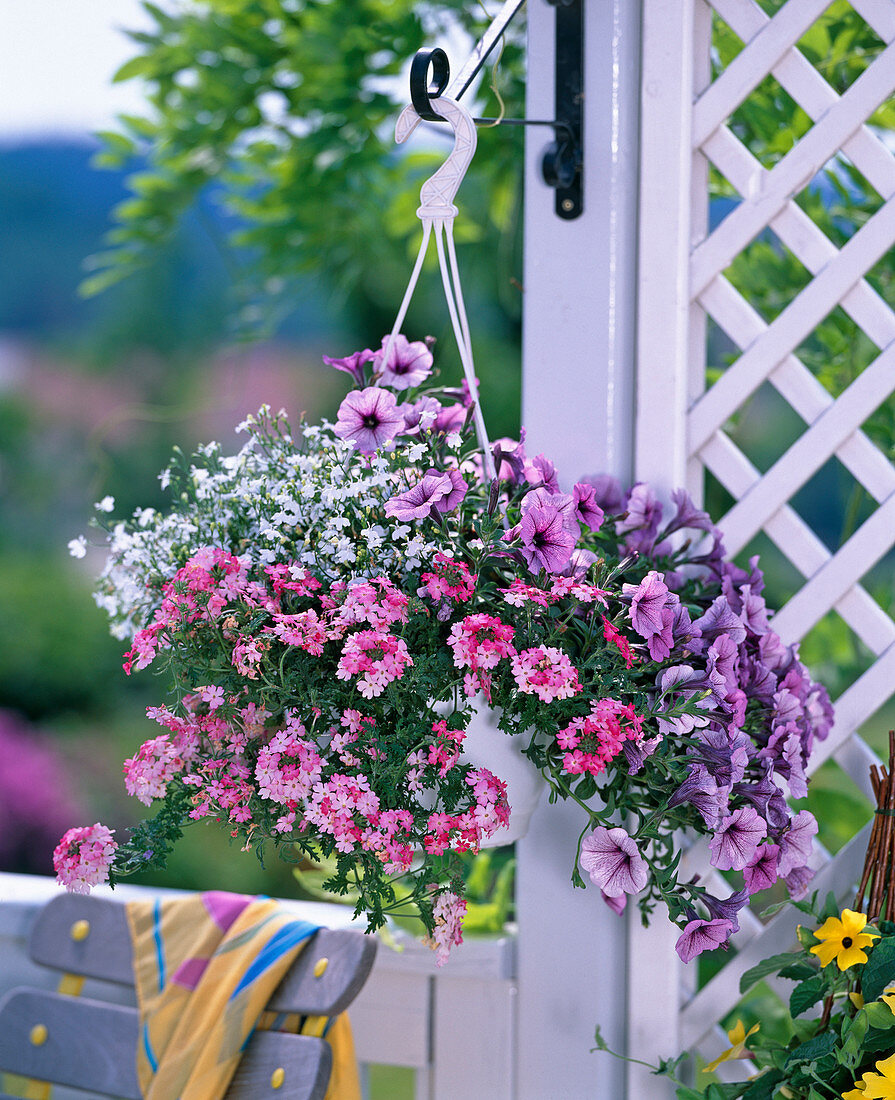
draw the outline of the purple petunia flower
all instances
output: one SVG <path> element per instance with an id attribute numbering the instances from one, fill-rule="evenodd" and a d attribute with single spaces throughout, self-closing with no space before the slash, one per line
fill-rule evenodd
<path id="1" fill-rule="evenodd" d="M 552 493 L 560 491 L 555 465 L 543 454 L 538 454 L 534 458 L 526 460 L 524 469 L 525 479 L 535 488 L 543 488 Z"/>
<path id="2" fill-rule="evenodd" d="M 792 869 L 784 878 L 785 885 L 790 895 L 793 900 L 799 900 L 804 897 L 814 876 L 814 871 L 807 866 Z"/>
<path id="3" fill-rule="evenodd" d="M 523 516 L 533 507 L 539 506 L 554 507 L 561 513 L 564 526 L 573 536 L 576 542 L 580 536 L 580 526 L 578 522 L 574 498 L 572 495 L 559 492 L 549 492 L 544 486 L 530 490 L 524 497 L 521 504 L 521 512 Z"/>
<path id="4" fill-rule="evenodd" d="M 692 766 L 687 778 L 672 795 L 667 804 L 669 809 L 685 803 L 693 805 L 710 829 L 716 829 L 722 817 L 727 811 L 730 791 L 729 787 L 719 785 L 703 765 Z"/>
<path id="5" fill-rule="evenodd" d="M 591 881 L 610 897 L 617 897 L 622 894 L 634 894 L 643 889 L 648 881 L 648 868 L 634 841 L 624 829 L 618 827 L 610 829 L 600 826 L 583 839 L 579 864 L 589 874 Z"/>
<path id="6" fill-rule="evenodd" d="M 807 796 L 807 779 L 805 773 L 801 738 L 797 725 L 789 724 L 773 733 L 766 746 L 759 751 L 759 756 L 770 760 L 774 771 L 788 780 L 790 792 L 793 798 L 799 799 Z"/>
<path id="7" fill-rule="evenodd" d="M 638 740 L 626 740 L 623 744 L 623 750 L 628 766 L 629 775 L 636 775 L 642 768 L 646 759 L 652 755 L 662 740 L 661 734 L 650 738 L 642 738 Z"/>
<path id="8" fill-rule="evenodd" d="M 343 358 L 332 358 L 324 355 L 322 359 L 327 365 L 348 373 L 353 377 L 358 386 L 363 386 L 365 382 L 363 365 L 374 358 L 374 352 L 368 348 Z"/>
<path id="9" fill-rule="evenodd" d="M 594 487 L 596 503 L 607 513 L 618 514 L 624 510 L 625 494 L 618 479 L 608 474 L 600 474 L 583 477 L 582 482 Z"/>
<path id="10" fill-rule="evenodd" d="M 535 574 L 542 569 L 550 573 L 557 573 L 563 570 L 569 561 L 576 539 L 566 527 L 560 510 L 551 505 L 535 505 L 523 516 L 517 528 L 518 534 L 522 543 L 521 551 L 530 570 Z"/>
<path id="11" fill-rule="evenodd" d="M 641 530 L 651 538 L 655 538 L 662 513 L 662 507 L 651 487 L 646 482 L 638 482 L 631 489 L 627 498 L 625 515 L 616 524 L 616 533 L 620 535 L 636 530 Z"/>
<path id="12" fill-rule="evenodd" d="M 715 639 L 723 634 L 728 635 L 733 642 L 738 645 L 744 641 L 746 636 L 746 630 L 739 617 L 729 604 L 726 597 L 722 595 L 717 597 L 703 615 L 695 623 L 701 633 L 703 646 L 710 646 Z"/>
<path id="13" fill-rule="evenodd" d="M 740 808 L 722 820 L 721 826 L 709 843 L 712 865 L 720 870 L 742 870 L 754 855 L 759 843 L 767 834 L 767 824 L 751 805 Z"/>
<path id="14" fill-rule="evenodd" d="M 601 894 L 603 900 L 610 909 L 618 915 L 622 915 L 626 909 L 627 903 L 627 894 L 622 894 L 614 897 L 609 895 L 602 891 Z"/>
<path id="15" fill-rule="evenodd" d="M 576 518 L 580 524 L 594 531 L 598 531 L 604 521 L 604 513 L 596 501 L 596 491 L 593 486 L 583 482 L 578 482 L 573 487 L 573 495 L 575 506 Z"/>
<path id="16" fill-rule="evenodd" d="M 739 931 L 738 912 L 749 904 L 749 893 L 746 889 L 731 894 L 727 899 L 719 899 L 710 894 L 705 894 L 702 899 L 712 918 L 727 920 L 731 923 L 731 934 Z"/>
<path id="17" fill-rule="evenodd" d="M 362 390 L 350 392 L 341 403 L 334 432 L 341 438 L 354 442 L 356 448 L 363 454 L 371 454 L 390 441 L 403 429 L 405 421 L 402 410 L 398 408 L 393 394 L 378 387 L 368 387 Z"/>
<path id="18" fill-rule="evenodd" d="M 646 640 L 654 634 L 661 634 L 665 625 L 662 614 L 669 591 L 663 580 L 662 575 L 655 570 L 651 570 L 638 585 L 624 584 L 622 588 L 623 594 L 631 597 L 629 615 L 633 628 Z"/>
<path id="19" fill-rule="evenodd" d="M 780 836 L 778 843 L 780 848 L 779 863 L 779 875 L 786 877 L 793 871 L 801 868 L 808 863 L 813 848 L 812 837 L 818 833 L 818 822 L 808 810 L 801 810 L 792 820 L 790 828 Z"/>
<path id="20" fill-rule="evenodd" d="M 520 431 L 520 438 L 518 442 L 505 437 L 496 440 L 492 449 L 498 479 L 510 481 L 514 485 L 521 484 L 524 480 L 524 468 L 527 461 L 524 448 L 525 428 Z"/>
<path id="21" fill-rule="evenodd" d="M 703 531 L 710 533 L 714 531 L 714 525 L 706 512 L 697 508 L 686 490 L 678 489 L 671 492 L 671 498 L 676 507 L 676 513 L 662 533 L 662 538 L 666 538 L 671 534 L 682 528 L 689 528 Z"/>
<path id="22" fill-rule="evenodd" d="M 708 649 L 707 662 L 710 677 L 715 671 L 722 677 L 725 687 L 724 696 L 736 690 L 740 686 L 737 674 L 739 649 L 737 645 L 726 633 L 717 636 Z"/>
<path id="23" fill-rule="evenodd" d="M 749 739 L 742 731 L 711 728 L 695 730 L 695 736 L 699 744 L 691 748 L 690 753 L 696 761 L 704 764 L 712 775 L 723 784 L 735 784 L 742 780 L 749 762 Z"/>
<path id="24" fill-rule="evenodd" d="M 450 497 L 456 495 L 452 478 L 448 472 L 440 473 L 434 470 L 429 470 L 416 485 L 405 492 L 388 500 L 385 505 L 386 514 L 403 522 L 414 519 L 421 519 L 430 514 L 433 508 L 440 512 L 449 511 L 450 507 L 442 507 Z M 465 494 L 466 484 L 454 470 L 463 486 L 459 499 Z"/>
<path id="25" fill-rule="evenodd" d="M 687 963 L 706 950 L 713 950 L 726 942 L 732 929 L 731 921 L 724 919 L 717 919 L 709 920 L 695 919 L 688 922 L 676 943 L 676 951 L 683 962 Z"/>
<path id="26" fill-rule="evenodd" d="M 706 680 L 689 665 L 675 665 L 663 671 L 657 681 L 662 693 L 672 692 L 670 703 L 675 704 L 681 699 L 689 699 L 707 687 Z M 685 736 L 697 728 L 704 728 L 709 722 L 707 717 L 693 713 L 685 713 L 674 716 L 669 716 L 663 713 L 658 716 L 659 731 L 665 736 Z M 712 705 L 711 697 L 707 697 L 696 704 L 699 709 L 709 709 Z"/>
<path id="27" fill-rule="evenodd" d="M 376 369 L 380 374 L 380 383 L 396 390 L 404 390 L 417 386 L 427 378 L 431 372 L 433 364 L 433 357 L 426 344 L 420 341 L 409 342 L 404 335 L 398 334 L 394 340 L 386 363 L 385 354 L 390 337 L 383 338 L 381 350 L 377 351 L 373 357 Z"/>
<path id="28" fill-rule="evenodd" d="M 743 869 L 743 873 L 746 889 L 750 895 L 773 886 L 778 878 L 778 866 L 779 846 L 769 843 L 760 844 L 752 858 Z"/>

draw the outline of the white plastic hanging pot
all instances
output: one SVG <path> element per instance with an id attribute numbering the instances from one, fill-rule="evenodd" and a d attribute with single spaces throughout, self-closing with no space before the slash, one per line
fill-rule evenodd
<path id="1" fill-rule="evenodd" d="M 506 783 L 508 800 L 511 812 L 508 825 L 500 828 L 488 839 L 483 839 L 480 846 L 485 849 L 512 843 L 522 838 L 527 832 L 530 820 L 542 797 L 546 784 L 539 771 L 522 752 L 529 739 L 528 733 L 507 734 L 497 728 L 497 714 L 483 702 L 478 706 L 466 732 L 461 760 L 485 768 Z"/>

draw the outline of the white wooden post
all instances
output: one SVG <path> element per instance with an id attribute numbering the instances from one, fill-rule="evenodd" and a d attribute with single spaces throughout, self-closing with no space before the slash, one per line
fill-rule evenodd
<path id="1" fill-rule="evenodd" d="M 698 495 L 701 491 L 701 466 L 688 472 L 687 413 L 691 386 L 700 392 L 704 384 L 704 327 L 692 321 L 688 279 L 691 238 L 691 180 L 693 173 L 690 133 L 694 80 L 694 0 L 643 0 L 639 207 L 638 276 L 637 376 L 634 478 L 650 482 L 667 502 L 672 489 L 685 485 Z M 657 912 L 649 929 L 644 929 L 635 910 L 629 914 L 628 969 L 627 976 L 628 1054 L 652 1063 L 680 1052 L 679 1016 L 681 968 L 673 947 L 680 931 Z M 628 1097 L 673 1097 L 672 1082 L 655 1078 L 644 1066 L 632 1061 L 627 1070 Z"/>
<path id="2" fill-rule="evenodd" d="M 554 461 L 568 485 L 583 474 L 605 472 L 631 479 L 633 430 L 640 4 L 637 0 L 585 0 L 584 213 L 574 221 L 563 221 L 554 214 L 554 194 L 540 178 L 540 156 L 549 138 L 537 129 L 527 135 L 526 172 L 523 422 L 528 430 L 528 454 L 545 453 Z M 625 923 L 606 908 L 596 888 L 573 890 L 569 877 L 582 815 L 574 807 L 544 806 L 535 814 L 530 831 L 518 847 L 518 1022 L 517 1093 L 520 1100 L 620 1100 L 625 1094 L 625 1065 L 604 1054 L 589 1054 L 596 1023 L 615 1050 L 625 1050 L 625 989 L 627 962 Z M 551 119 L 554 105 L 554 9 L 544 0 L 529 0 L 528 116 Z"/>

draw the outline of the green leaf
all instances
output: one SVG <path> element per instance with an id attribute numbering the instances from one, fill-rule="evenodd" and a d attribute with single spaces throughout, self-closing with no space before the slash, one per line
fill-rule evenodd
<path id="1" fill-rule="evenodd" d="M 154 58 L 149 55 L 139 55 L 130 59 L 117 69 L 112 78 L 113 83 L 123 82 L 136 77 L 150 74 L 155 68 Z"/>
<path id="2" fill-rule="evenodd" d="M 793 990 L 790 999 L 790 1012 L 794 1019 L 822 999 L 827 989 L 827 983 L 823 976 L 819 974 L 799 983 Z"/>
<path id="3" fill-rule="evenodd" d="M 861 980 L 861 991 L 866 1002 L 876 1001 L 884 991 L 889 984 L 895 982 L 895 938 L 886 938 L 876 943 L 869 951 L 868 963 L 864 964 Z"/>
<path id="4" fill-rule="evenodd" d="M 821 1034 L 796 1047 L 788 1056 L 786 1062 L 787 1067 L 794 1062 L 808 1062 L 817 1060 L 832 1052 L 836 1044 L 836 1038 L 834 1034 L 828 1031 Z"/>
<path id="5" fill-rule="evenodd" d="M 866 1015 L 869 1023 L 873 1028 L 884 1030 L 895 1027 L 895 1017 L 889 1007 L 883 1002 L 877 1001 L 865 1005 L 863 1011 Z"/>
<path id="6" fill-rule="evenodd" d="M 779 971 L 779 976 L 791 980 L 800 980 L 814 976 L 818 973 L 818 968 L 807 962 L 798 962 Z"/>
<path id="7" fill-rule="evenodd" d="M 743 1100 L 771 1100 L 777 1085 L 785 1079 L 784 1075 L 779 1069 L 770 1069 L 757 1077 L 743 1095 Z"/>
<path id="8" fill-rule="evenodd" d="M 752 985 L 769 975 L 776 973 L 783 968 L 794 963 L 798 956 L 792 952 L 788 952 L 769 957 L 763 960 L 745 972 L 740 979 L 739 990 L 741 994 L 746 992 Z"/>
<path id="9" fill-rule="evenodd" d="M 676 1091 L 677 1100 L 705 1100 L 705 1093 L 688 1087 L 679 1087 Z"/>

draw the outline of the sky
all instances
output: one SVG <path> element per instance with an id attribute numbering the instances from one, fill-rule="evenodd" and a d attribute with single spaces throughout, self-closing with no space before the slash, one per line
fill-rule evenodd
<path id="1" fill-rule="evenodd" d="M 137 80 L 113 86 L 110 79 L 117 68 L 136 52 L 121 28 L 146 28 L 148 21 L 137 0 L 0 0 L 0 139 L 7 141 L 33 136 L 85 134 L 111 125 L 117 112 L 139 112 L 142 100 Z"/>

